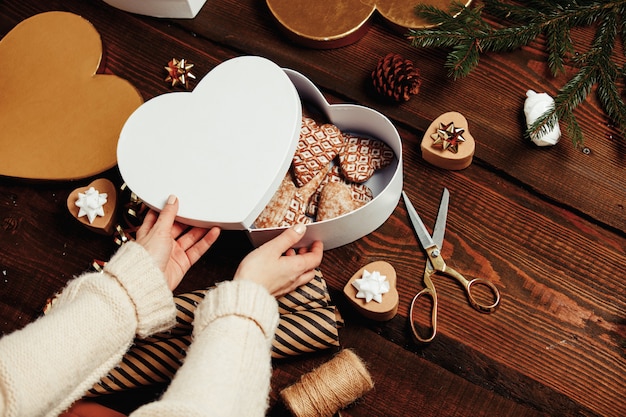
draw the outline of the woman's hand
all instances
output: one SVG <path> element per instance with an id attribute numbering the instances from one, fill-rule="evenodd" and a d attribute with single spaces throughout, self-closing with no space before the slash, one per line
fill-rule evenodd
<path id="1" fill-rule="evenodd" d="M 209 229 L 195 227 L 187 229 L 189 227 L 174 221 L 178 210 L 178 199 L 173 195 L 168 198 L 167 203 L 159 214 L 151 210 L 147 214 L 141 226 L 138 230 L 136 242 L 142 245 L 152 257 L 155 263 L 164 274 L 169 288 L 173 291 L 193 264 L 208 250 L 217 239 L 220 233 L 220 229 L 216 227 Z"/>
<path id="2" fill-rule="evenodd" d="M 310 248 L 302 248 L 297 252 L 292 248 L 303 236 L 307 228 L 303 225 L 297 225 L 286 230 L 275 238 L 261 246 L 246 256 L 240 264 L 233 279 L 245 279 L 253 281 L 266 287 L 271 294 L 278 297 L 288 293 L 311 280 L 315 274 L 315 268 L 320 265 L 323 255 L 323 242 L 315 241 Z"/>

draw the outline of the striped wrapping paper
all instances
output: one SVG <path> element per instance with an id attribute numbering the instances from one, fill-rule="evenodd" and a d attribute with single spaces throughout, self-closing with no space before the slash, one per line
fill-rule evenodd
<path id="1" fill-rule="evenodd" d="M 191 341 L 192 325 L 196 307 L 210 288 L 174 296 L 177 308 L 177 324 L 171 329 L 144 339 L 137 339 L 119 364 L 89 390 L 88 396 L 94 396 L 162 383 L 168 383 L 181 365 Z M 326 283 L 320 270 L 314 279 L 290 293 L 278 299 L 280 317 L 272 348 L 272 357 L 276 359 L 288 357 L 339 346 L 338 329 L 344 324 L 337 309 L 331 302 Z"/>

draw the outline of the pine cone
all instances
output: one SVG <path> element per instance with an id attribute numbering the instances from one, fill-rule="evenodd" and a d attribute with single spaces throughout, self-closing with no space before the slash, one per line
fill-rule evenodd
<path id="1" fill-rule="evenodd" d="M 372 73 L 372 79 L 374 87 L 378 93 L 388 98 L 398 101 L 408 101 L 412 95 L 417 94 L 422 83 L 419 70 L 413 66 L 412 61 L 405 59 L 398 54 L 390 53 L 378 61 L 376 68 Z"/>

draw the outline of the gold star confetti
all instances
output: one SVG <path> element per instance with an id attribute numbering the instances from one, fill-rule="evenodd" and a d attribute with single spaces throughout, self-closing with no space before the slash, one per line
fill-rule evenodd
<path id="1" fill-rule="evenodd" d="M 168 74 L 164 81 L 170 83 L 170 81 L 173 88 L 179 84 L 183 86 L 187 89 L 189 88 L 189 79 L 196 79 L 195 75 L 190 71 L 194 66 L 194 64 L 190 64 L 187 60 L 183 59 L 179 60 L 173 58 L 166 67 L 164 67 Z"/>
<path id="2" fill-rule="evenodd" d="M 431 134 L 431 138 L 435 141 L 432 144 L 433 147 L 441 147 L 444 151 L 447 150 L 453 153 L 457 153 L 459 144 L 465 141 L 462 135 L 464 133 L 464 129 L 454 127 L 454 122 L 447 123 L 449 124 L 440 123 L 440 127 L 436 131 L 436 133 Z"/>

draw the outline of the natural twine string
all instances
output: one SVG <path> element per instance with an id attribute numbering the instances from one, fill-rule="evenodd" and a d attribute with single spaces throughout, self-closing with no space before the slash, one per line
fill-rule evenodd
<path id="1" fill-rule="evenodd" d="M 372 388 L 374 384 L 370 375 L 361 359 L 351 349 L 343 349 L 330 360 L 311 372 L 303 375 L 299 381 L 281 391 L 280 394 L 285 404 L 295 417 L 331 417 L 334 413 L 350 404 Z"/>

